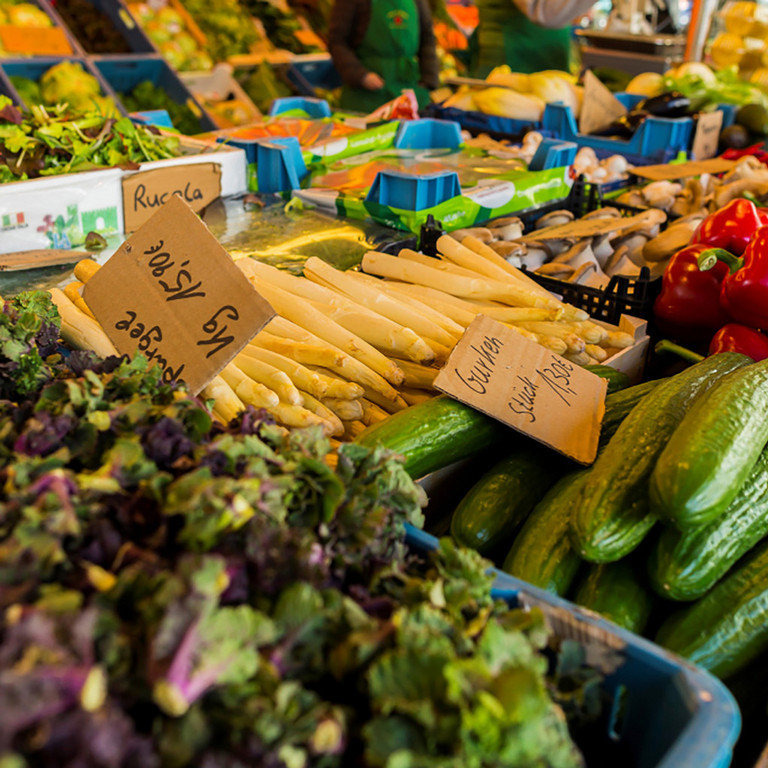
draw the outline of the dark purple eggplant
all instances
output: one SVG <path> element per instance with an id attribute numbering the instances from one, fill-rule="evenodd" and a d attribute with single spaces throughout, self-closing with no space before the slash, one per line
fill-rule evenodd
<path id="1" fill-rule="evenodd" d="M 632 111 L 618 118 L 605 126 L 592 131 L 592 135 L 614 137 L 624 139 L 631 138 L 648 115 L 648 113 L 640 110 L 632 110 Z"/>
<path id="2" fill-rule="evenodd" d="M 690 99 L 678 92 L 671 91 L 652 97 L 647 98 L 640 102 L 633 111 L 638 110 L 642 110 L 655 117 L 668 118 L 676 118 L 688 116 L 690 112 Z"/>

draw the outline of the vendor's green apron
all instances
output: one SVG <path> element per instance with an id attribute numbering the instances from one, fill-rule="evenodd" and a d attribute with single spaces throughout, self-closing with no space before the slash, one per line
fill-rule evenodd
<path id="1" fill-rule="evenodd" d="M 477 30 L 478 62 L 474 72 L 475 76 L 484 78 L 496 66 L 507 64 L 513 72 L 530 73 L 548 69 L 569 70 L 570 28 L 558 29 L 547 29 L 532 22 L 509 0 L 479 0 L 479 25 Z"/>
<path id="2" fill-rule="evenodd" d="M 419 48 L 420 30 L 420 19 L 414 0 L 371 0 L 371 15 L 369 24 L 361 44 L 356 52 L 364 67 L 382 77 L 385 83 L 382 89 L 374 91 L 347 86 L 343 87 L 340 105 L 343 109 L 369 113 L 386 102 L 400 95 L 402 90 L 410 88 L 415 90 L 420 106 L 429 102 L 427 90 L 417 85 L 420 78 L 420 70 L 417 56 Z"/>

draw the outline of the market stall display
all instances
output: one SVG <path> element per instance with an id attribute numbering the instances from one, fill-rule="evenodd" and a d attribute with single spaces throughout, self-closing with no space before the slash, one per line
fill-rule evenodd
<path id="1" fill-rule="evenodd" d="M 276 767 L 469 765 L 670 768 L 727 768 L 739 725 L 727 684 L 746 714 L 746 731 L 733 768 L 750 768 L 765 726 L 766 603 L 768 330 L 762 260 L 766 248 L 768 98 L 759 43 L 719 39 L 710 53 L 719 70 L 695 61 L 629 78 L 613 97 L 590 73 L 515 73 L 501 66 L 483 82 L 454 77 L 422 117 L 407 93 L 368 117 L 340 114 L 317 93 L 335 82 L 316 32 L 319 8 L 246 0 L 105 3 L 100 0 L 0 2 L 0 45 L 11 27 L 60 31 L 74 52 L 7 49 L 0 63 L 0 264 L 0 506 L 6 513 L 0 543 L 0 706 L 0 767 L 56 768 L 69 763 L 170 768 L 267 763 Z M 134 301 L 146 302 L 175 354 L 189 328 L 235 346 L 187 391 L 178 361 L 150 347 L 151 323 L 105 319 Z M 179 196 L 190 205 L 184 229 L 164 220 L 149 291 L 130 280 L 108 282 L 151 216 Z M 728 36 L 762 42 L 762 11 L 734 2 L 721 15 Z M 220 286 L 223 305 L 213 317 L 196 302 L 226 272 L 246 293 Z M 267 312 L 246 334 L 230 330 L 243 306 Z M 212 283 L 183 292 L 190 257 Z M 447 382 L 471 367 L 472 397 L 459 395 Z M 501 381 L 510 393 L 489 407 L 476 399 Z M 211 341 L 190 335 L 193 363 Z M 194 223 L 200 240 L 170 247 Z M 21 265 L 55 265 L 33 272 L 9 272 Z"/>

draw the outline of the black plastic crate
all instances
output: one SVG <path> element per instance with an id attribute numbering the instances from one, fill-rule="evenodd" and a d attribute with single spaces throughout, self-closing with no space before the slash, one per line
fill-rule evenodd
<path id="1" fill-rule="evenodd" d="M 643 267 L 638 277 L 613 276 L 604 289 L 570 283 L 523 270 L 529 277 L 570 304 L 586 311 L 595 319 L 617 325 L 622 314 L 650 320 L 653 315 L 653 304 L 661 288 L 661 279 L 651 279 L 650 269 Z M 527 231 L 544 214 L 554 210 L 569 210 L 578 218 L 603 206 L 614 207 L 625 216 L 631 216 L 644 210 L 629 205 L 602 200 L 599 187 L 579 179 L 574 183 L 568 198 L 516 214 L 521 219 Z M 438 237 L 443 234 L 442 225 L 430 216 L 421 229 L 419 241 L 421 251 L 431 256 L 437 256 L 436 245 Z"/>

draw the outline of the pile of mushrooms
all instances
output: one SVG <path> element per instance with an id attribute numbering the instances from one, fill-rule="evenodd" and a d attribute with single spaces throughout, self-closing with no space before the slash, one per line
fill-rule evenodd
<path id="1" fill-rule="evenodd" d="M 551 211 L 538 219 L 533 230 L 526 234 L 521 220 L 515 216 L 490 221 L 486 227 L 458 230 L 450 234 L 460 241 L 471 234 L 483 241 L 513 265 L 546 276 L 566 281 L 603 289 L 614 275 L 638 276 L 643 266 L 650 268 L 652 278 L 661 276 L 669 258 L 690 241 L 692 233 L 703 216 L 681 219 L 662 231 L 668 217 L 662 210 L 652 208 L 630 217 L 623 216 L 618 209 L 608 206 L 589 213 L 583 219 L 604 219 L 604 224 L 598 234 L 581 237 L 562 236 L 556 228 L 574 221 L 574 214 L 567 210 Z"/>
<path id="2" fill-rule="evenodd" d="M 616 198 L 617 202 L 643 208 L 650 207 L 661 209 L 673 216 L 685 217 L 696 214 L 706 214 L 719 209 L 735 198 L 748 194 L 761 202 L 768 202 L 768 168 L 753 156 L 746 156 L 738 161 L 733 169 L 720 178 L 707 174 L 681 182 L 669 181 L 656 181 L 645 186 L 628 190 Z"/>

